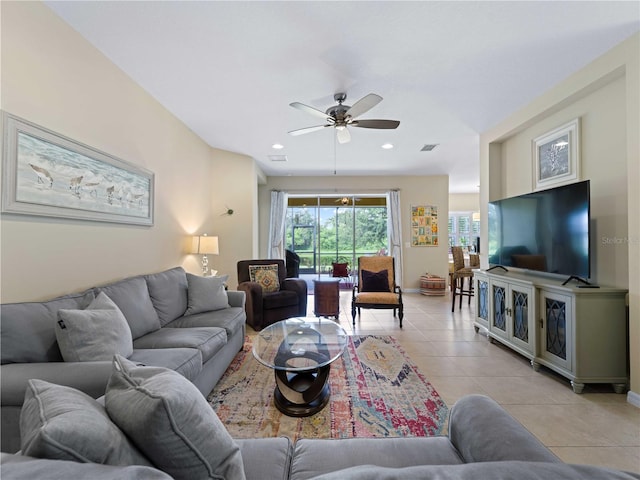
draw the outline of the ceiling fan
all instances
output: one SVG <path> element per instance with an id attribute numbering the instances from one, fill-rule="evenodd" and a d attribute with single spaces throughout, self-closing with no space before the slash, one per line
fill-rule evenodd
<path id="1" fill-rule="evenodd" d="M 308 133 L 328 127 L 333 127 L 336 129 L 338 142 L 342 144 L 349 142 L 351 137 L 347 128 L 348 126 L 355 127 L 377 129 L 394 129 L 398 127 L 400 123 L 399 121 L 378 119 L 357 120 L 357 117 L 365 113 L 382 101 L 382 97 L 373 93 L 368 94 L 359 100 L 352 106 L 342 104 L 346 99 L 346 93 L 335 93 L 334 98 L 339 104 L 328 108 L 325 112 L 298 102 L 291 103 L 290 106 L 309 113 L 317 117 L 324 119 L 327 123 L 323 125 L 308 127 L 291 131 L 288 133 L 295 136 Z"/>

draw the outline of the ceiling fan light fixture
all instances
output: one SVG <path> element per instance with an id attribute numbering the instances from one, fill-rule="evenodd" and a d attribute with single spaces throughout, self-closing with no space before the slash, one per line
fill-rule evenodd
<path id="1" fill-rule="evenodd" d="M 291 107 L 304 111 L 312 115 L 325 119 L 326 124 L 289 131 L 289 134 L 294 136 L 308 133 L 322 129 L 326 127 L 334 127 L 337 132 L 338 142 L 342 144 L 350 141 L 350 136 L 348 127 L 356 127 L 372 129 L 394 129 L 398 127 L 400 122 L 395 120 L 377 119 L 357 120 L 357 117 L 365 113 L 382 101 L 382 97 L 373 93 L 368 94 L 350 106 L 343 104 L 346 99 L 346 93 L 335 93 L 334 99 L 338 104 L 328 108 L 325 112 L 298 102 L 289 103 Z"/>

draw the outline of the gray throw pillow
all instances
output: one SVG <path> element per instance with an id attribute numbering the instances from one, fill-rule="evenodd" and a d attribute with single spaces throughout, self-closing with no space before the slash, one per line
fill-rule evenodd
<path id="1" fill-rule="evenodd" d="M 64 361 L 69 362 L 98 361 L 103 360 L 110 361 L 116 353 L 129 357 L 133 351 L 133 343 L 130 328 L 124 316 L 118 307 L 105 293 L 101 291 L 85 310 L 62 309 L 58 311 L 58 321 L 55 327 L 55 333 Z"/>
<path id="2" fill-rule="evenodd" d="M 83 309 L 95 299 L 94 291 L 90 290 L 79 294 L 69 295 L 42 302 L 27 302 L 1 305 L 0 338 L 0 355 L 2 364 L 13 363 L 26 363 L 59 362 L 63 361 L 56 339 L 54 326 L 57 320 L 57 312 L 61 309 Z"/>
<path id="3" fill-rule="evenodd" d="M 114 358 L 114 368 L 108 383 L 105 398 L 106 410 L 112 419 L 157 467 L 178 480 L 209 479 L 245 479 L 244 468 L 240 450 L 200 391 L 188 380 L 178 373 L 165 368 L 140 366 L 116 354 Z"/>
<path id="4" fill-rule="evenodd" d="M 228 275 L 217 277 L 212 276 L 208 277 L 199 276 L 187 273 L 188 293 L 188 306 L 185 315 L 191 315 L 203 312 L 219 310 L 229 308 L 228 299 L 225 287 L 225 283 L 228 279 Z"/>
<path id="5" fill-rule="evenodd" d="M 158 314 L 151 299 L 147 283 L 143 276 L 137 276 L 124 279 L 108 285 L 96 288 L 96 293 L 103 292 L 109 296 L 122 312 L 129 324 L 133 338 L 136 339 L 146 334 L 161 329 L 161 324 Z"/>
<path id="6" fill-rule="evenodd" d="M 33 379 L 28 381 L 23 407 L 20 416 L 21 451 L 23 455 L 43 458 L 115 465 L 152 465 L 111 420 L 103 407 L 94 399 L 82 392 L 73 388 L 54 384 L 40 380 Z"/>

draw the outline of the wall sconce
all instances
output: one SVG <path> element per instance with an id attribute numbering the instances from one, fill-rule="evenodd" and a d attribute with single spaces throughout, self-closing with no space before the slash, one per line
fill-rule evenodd
<path id="1" fill-rule="evenodd" d="M 472 215 L 472 221 L 480 221 L 480 213 L 478 212 L 474 212 Z"/>
<path id="2" fill-rule="evenodd" d="M 230 216 L 234 214 L 234 210 L 230 208 L 227 206 L 225 206 L 226 208 L 225 212 L 222 213 L 222 216 Z"/>
<path id="3" fill-rule="evenodd" d="M 214 255 L 218 255 L 219 253 L 218 236 L 212 236 L 210 237 L 205 234 L 200 236 L 194 236 L 192 242 L 192 248 L 191 253 L 203 255 L 202 264 L 203 276 L 206 276 L 208 269 L 208 259 L 207 255 L 211 254 Z"/>

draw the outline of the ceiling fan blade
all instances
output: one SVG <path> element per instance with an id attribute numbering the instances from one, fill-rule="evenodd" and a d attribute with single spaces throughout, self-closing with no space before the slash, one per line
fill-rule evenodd
<path id="1" fill-rule="evenodd" d="M 295 136 L 304 134 L 319 130 L 323 128 L 333 126 L 329 124 L 325 124 L 327 125 L 321 125 L 309 127 L 304 128 L 291 131 L 288 132 L 290 135 Z"/>
<path id="2" fill-rule="evenodd" d="M 358 117 L 372 108 L 382 101 L 383 99 L 382 97 L 374 93 L 370 93 L 356 102 L 353 106 L 350 107 L 346 114 L 354 118 Z"/>
<path id="3" fill-rule="evenodd" d="M 363 128 L 382 129 L 394 129 L 398 127 L 401 122 L 393 120 L 373 119 L 368 119 L 366 120 L 358 120 L 354 121 L 349 125 L 351 126 Z"/>
<path id="4" fill-rule="evenodd" d="M 347 128 L 346 127 L 342 127 L 340 128 L 336 128 L 338 142 L 341 144 L 347 143 L 350 141 L 351 137 L 349 132 Z"/>
<path id="5" fill-rule="evenodd" d="M 319 117 L 327 121 L 333 121 L 332 117 L 325 112 L 301 103 L 299 102 L 289 103 L 291 107 L 301 110 L 317 117 Z"/>

